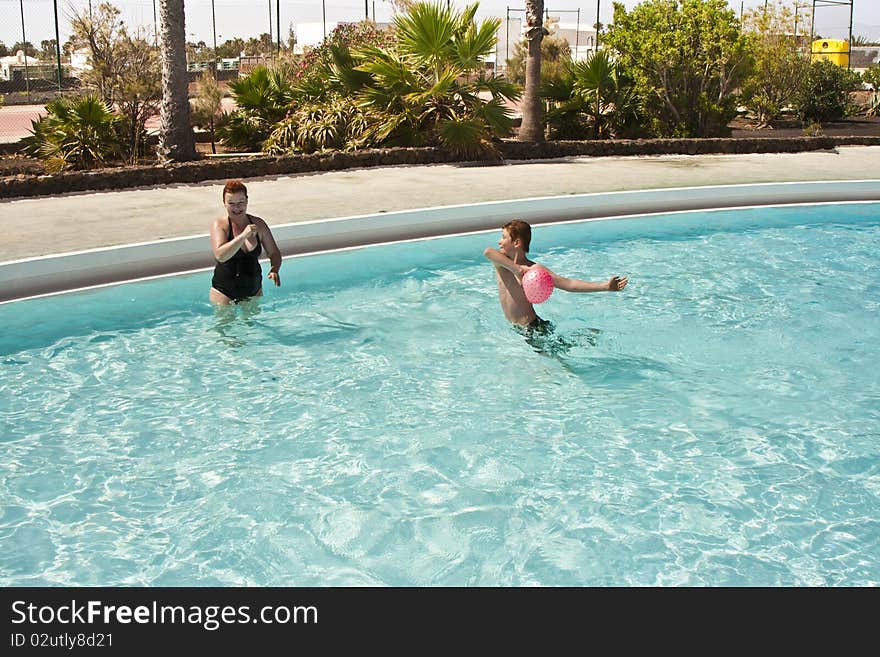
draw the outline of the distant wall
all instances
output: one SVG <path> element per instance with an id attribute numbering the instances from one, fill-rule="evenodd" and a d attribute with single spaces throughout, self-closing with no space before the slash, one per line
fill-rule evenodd
<path id="1" fill-rule="evenodd" d="M 278 157 L 256 156 L 199 160 L 195 162 L 70 172 L 39 176 L 19 176 L 0 179 L 0 198 L 41 196 L 83 191 L 91 191 L 274 175 L 279 175 L 382 166 L 444 163 L 464 161 L 443 150 L 434 148 L 391 148 L 366 150 L 350 153 L 336 152 Z M 553 141 L 540 144 L 506 141 L 498 145 L 503 158 L 507 160 L 545 159 L 575 156 L 629 156 L 634 155 L 780 153 L 827 150 L 844 145 L 880 145 L 880 137 L 800 137 L 796 138 L 749 138 L 618 140 L 596 141 Z"/>

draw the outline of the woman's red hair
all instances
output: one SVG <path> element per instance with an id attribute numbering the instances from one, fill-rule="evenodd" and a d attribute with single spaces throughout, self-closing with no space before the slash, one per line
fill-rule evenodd
<path id="1" fill-rule="evenodd" d="M 247 189 L 241 180 L 235 179 L 227 181 L 224 186 L 222 197 L 224 201 L 227 194 L 243 193 L 247 198 Z"/>

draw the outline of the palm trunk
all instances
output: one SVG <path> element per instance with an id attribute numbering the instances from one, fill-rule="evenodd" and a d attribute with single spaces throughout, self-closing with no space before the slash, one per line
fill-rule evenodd
<path id="1" fill-rule="evenodd" d="M 190 110 L 188 96 L 188 80 L 186 68 L 184 9 L 184 0 L 160 0 L 161 35 L 162 47 L 162 81 L 163 93 L 161 109 L 161 123 L 158 152 L 161 162 L 196 160 L 194 137 L 190 121 Z"/>
<path id="2" fill-rule="evenodd" d="M 543 0 L 527 0 L 525 4 L 526 19 L 528 28 L 526 34 L 528 42 L 528 52 L 526 60 L 525 85 L 522 106 L 522 121 L 518 136 L 519 141 L 532 142 L 539 142 L 544 141 L 544 126 L 542 106 L 540 95 L 541 71 L 541 46 L 544 34 L 543 21 L 543 15 L 544 9 Z"/>

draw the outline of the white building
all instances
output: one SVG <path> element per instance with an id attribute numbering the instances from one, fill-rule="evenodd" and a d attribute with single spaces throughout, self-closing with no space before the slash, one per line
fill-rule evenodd
<path id="1" fill-rule="evenodd" d="M 79 77 L 82 72 L 89 70 L 93 68 L 89 62 L 90 52 L 85 49 L 71 51 L 70 62 L 70 68 L 73 75 Z"/>
<path id="2" fill-rule="evenodd" d="M 296 23 L 295 28 L 296 41 L 294 51 L 297 54 L 302 54 L 306 48 L 313 48 L 321 44 L 326 35 L 330 35 L 335 28 L 341 23 L 337 22 L 304 22 L 306 23 Z"/>
<path id="3" fill-rule="evenodd" d="M 27 71 L 31 78 L 40 77 L 34 73 L 45 64 L 39 60 L 30 56 L 26 56 L 22 50 L 18 50 L 16 55 L 4 57 L 0 58 L 0 79 L 7 81 L 19 81 L 24 82 Z M 31 68 L 35 71 L 26 70 Z"/>
<path id="4" fill-rule="evenodd" d="M 330 35 L 336 28 L 342 25 L 354 25 L 358 22 L 346 21 L 329 21 L 327 22 L 310 22 L 296 23 L 294 28 L 296 41 L 294 48 L 294 54 L 301 54 L 307 49 L 319 46 L 323 41 L 325 37 Z M 378 22 L 374 25 L 380 29 L 384 29 L 390 26 L 390 23 Z"/>
<path id="5" fill-rule="evenodd" d="M 580 22 L 568 19 L 562 20 L 558 17 L 552 16 L 545 21 L 545 25 L 553 36 L 561 38 L 568 42 L 571 49 L 572 59 L 576 61 L 586 59 L 596 48 L 596 33 L 585 20 Z M 494 57 L 499 71 L 503 71 L 506 60 L 513 56 L 516 45 L 523 40 L 523 19 L 515 16 L 511 13 L 510 18 L 501 18 L 501 25 L 496 34 L 497 39 L 496 50 Z"/>
<path id="6" fill-rule="evenodd" d="M 552 31 L 553 36 L 566 40 L 571 48 L 572 58 L 575 61 L 583 60 L 596 50 L 596 34 L 594 29 L 590 29 L 588 25 L 584 22 L 578 23 L 575 21 L 561 21 L 555 24 L 555 30 Z"/>

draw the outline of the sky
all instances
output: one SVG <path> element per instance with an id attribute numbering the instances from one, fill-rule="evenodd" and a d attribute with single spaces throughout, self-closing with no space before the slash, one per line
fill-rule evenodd
<path id="1" fill-rule="evenodd" d="M 245 38 L 269 31 L 269 13 L 271 4 L 273 36 L 276 28 L 276 1 L 280 6 L 282 36 L 297 23 L 322 22 L 322 0 L 212 0 L 185 0 L 187 41 L 204 40 L 209 46 L 213 41 L 212 10 L 213 5 L 218 43 L 237 36 Z M 42 40 L 55 38 L 54 0 L 0 0 L 0 38 L 8 47 L 22 39 L 22 6 L 27 39 L 38 46 Z M 880 0 L 853 0 L 853 34 L 880 41 Z M 849 6 L 817 6 L 815 30 L 827 38 L 846 38 L 849 24 Z M 557 15 L 565 22 L 575 20 L 576 12 L 580 8 L 581 24 L 595 23 L 597 0 L 545 0 L 545 6 L 551 15 Z M 152 30 L 154 5 L 158 8 L 159 0 L 116 0 L 112 3 L 122 10 L 123 18 L 131 28 L 139 26 Z M 328 22 L 360 20 L 365 14 L 364 0 L 324 0 L 323 11 Z M 510 18 L 522 17 L 523 0 L 482 0 L 478 17 L 497 16 L 504 19 L 510 7 Z M 57 0 L 61 41 L 65 42 L 69 35 L 67 16 L 74 10 L 88 13 L 89 0 Z M 384 0 L 366 0 L 372 18 L 374 10 L 376 21 L 387 21 L 391 15 L 391 5 Z M 742 5 L 746 10 L 764 5 L 764 0 L 729 0 L 730 5 L 738 14 Z M 601 22 L 609 23 L 613 14 L 612 0 L 598 0 Z M 631 9 L 641 0 L 623 0 L 624 5 Z M 812 5 L 812 0 L 799 0 L 804 5 Z M 461 6 L 465 4 L 462 0 L 456 0 L 455 4 Z M 92 0 L 94 7 L 100 0 Z"/>

